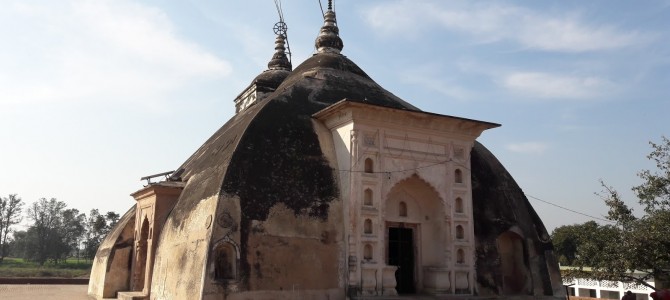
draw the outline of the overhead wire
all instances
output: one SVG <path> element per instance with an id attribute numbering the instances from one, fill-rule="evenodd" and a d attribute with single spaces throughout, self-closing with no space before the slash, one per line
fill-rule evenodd
<path id="1" fill-rule="evenodd" d="M 276 8 L 278 12 L 279 17 L 281 22 L 285 22 L 284 21 L 283 13 L 281 5 L 281 0 L 274 0 Z"/>
<path id="2" fill-rule="evenodd" d="M 528 194 L 523 193 L 527 196 L 527 197 L 559 208 L 568 211 L 597 220 L 604 221 L 604 222 L 617 223 L 614 221 L 597 217 L 584 213 L 568 208 L 555 204 L 551 202 L 547 201 L 541 199 Z"/>
<path id="3" fill-rule="evenodd" d="M 322 16 L 325 16 L 325 11 L 324 13 L 323 7 L 321 1 L 322 0 L 317 0 L 319 4 L 322 14 Z"/>

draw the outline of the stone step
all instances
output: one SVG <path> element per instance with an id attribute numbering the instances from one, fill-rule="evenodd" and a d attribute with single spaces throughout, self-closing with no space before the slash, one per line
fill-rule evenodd
<path id="1" fill-rule="evenodd" d="M 145 300 L 149 299 L 148 295 L 147 295 L 140 291 L 127 291 L 123 292 L 118 292 L 117 295 L 117 299 L 120 300 Z"/>

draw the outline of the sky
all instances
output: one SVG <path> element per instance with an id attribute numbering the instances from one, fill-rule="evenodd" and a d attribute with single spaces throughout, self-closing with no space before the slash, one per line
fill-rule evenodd
<path id="1" fill-rule="evenodd" d="M 498 123 L 503 126 L 483 133 L 479 140 L 493 152 L 517 181 L 548 228 L 584 222 L 592 218 L 552 206 L 538 199 L 602 219 L 608 210 L 599 196 L 601 180 L 617 189 L 637 213 L 642 213 L 630 188 L 641 183 L 636 172 L 655 167 L 645 156 L 651 151 L 648 141 L 658 142 L 670 132 L 670 0 L 622 1 L 498 1 L 372 0 L 364 1 L 334 1 L 345 54 L 383 87 L 425 111 Z M 143 187 L 142 176 L 174 170 L 234 114 L 233 99 L 265 68 L 274 51 L 273 26 L 279 19 L 274 0 L 223 1 L 203 0 L 0 0 L 0 195 L 17 194 L 28 204 L 42 198 L 56 198 L 85 213 L 94 208 L 123 213 L 135 203 L 130 194 Z M 285 0 L 282 6 L 294 68 L 315 52 L 314 41 L 323 22 L 318 0 Z"/>

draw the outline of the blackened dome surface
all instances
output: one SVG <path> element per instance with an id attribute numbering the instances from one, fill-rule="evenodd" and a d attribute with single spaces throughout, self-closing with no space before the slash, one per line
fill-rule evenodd
<path id="1" fill-rule="evenodd" d="M 318 105 L 313 113 L 346 98 L 360 101 L 371 104 L 401 109 L 415 110 L 419 111 L 419 109 L 388 91 L 372 80 L 360 67 L 343 55 L 330 53 L 318 53 L 308 59 L 297 67 L 278 89 L 284 91 L 291 90 L 290 94 L 282 93 L 276 98 L 284 98 L 288 101 L 301 101 Z"/>
<path id="2" fill-rule="evenodd" d="M 538 276 L 543 280 L 539 284 L 545 295 L 553 295 L 551 278 L 548 274 L 558 272 L 557 265 L 552 265 L 553 257 L 547 257 L 552 254 L 553 247 L 548 234 L 541 220 L 529 202 L 524 193 L 509 173 L 493 154 L 479 142 L 475 142 L 474 146 L 471 152 L 471 173 L 474 227 L 476 247 L 477 272 L 477 280 L 481 287 L 495 290 L 503 285 L 503 279 L 498 271 L 500 267 L 500 258 L 496 246 L 498 237 L 503 233 L 513 228 L 522 232 L 525 240 L 533 244 L 531 248 L 526 250 L 526 255 L 537 259 L 528 261 L 526 267 L 536 267 L 538 271 L 548 276 Z"/>
<path id="3" fill-rule="evenodd" d="M 548 234 L 542 223 L 530 204 L 523 191 L 518 185 L 511 175 L 491 152 L 479 142 L 475 142 L 471 155 L 473 210 L 475 216 L 478 220 L 475 224 L 475 232 L 478 237 L 495 236 L 515 225 L 528 223 L 533 231 L 523 232 L 529 236 L 533 236 L 548 243 Z"/>

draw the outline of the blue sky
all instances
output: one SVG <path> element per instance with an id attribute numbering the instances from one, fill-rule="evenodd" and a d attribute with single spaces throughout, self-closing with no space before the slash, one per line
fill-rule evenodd
<path id="1" fill-rule="evenodd" d="M 638 170 L 655 167 L 644 157 L 651 151 L 647 141 L 659 141 L 662 135 L 670 135 L 670 0 L 645 1 L 407 1 L 371 0 L 367 1 L 335 1 L 344 53 L 384 87 L 426 111 L 499 123 L 504 126 L 486 132 L 479 138 L 503 163 L 528 195 L 596 216 L 605 215 L 606 207 L 594 192 L 600 192 L 599 178 L 618 189 L 632 205 L 636 202 L 629 188 L 639 183 Z M 234 113 L 233 100 L 266 65 L 274 51 L 273 25 L 278 19 L 273 0 L 226 1 L 127 0 L 99 1 L 0 0 L 0 142 L 0 194 L 18 193 L 28 204 L 42 197 L 55 197 L 84 212 L 96 208 L 123 212 L 134 203 L 129 194 L 143 187 L 139 177 L 175 169 Z M 295 0 L 283 3 L 294 67 L 311 55 L 322 19 L 317 1 Z M 555 226 L 586 221 L 585 217 L 530 199 L 550 231 Z"/>

